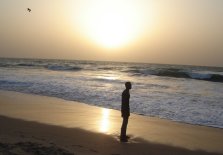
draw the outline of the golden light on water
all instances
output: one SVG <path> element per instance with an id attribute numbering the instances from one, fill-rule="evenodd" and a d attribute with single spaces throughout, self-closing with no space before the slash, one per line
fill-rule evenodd
<path id="1" fill-rule="evenodd" d="M 100 132 L 106 133 L 106 131 L 107 133 L 110 127 L 109 114 L 110 116 L 110 110 L 108 109 L 103 108 L 102 111 L 102 118 L 100 122 L 99 128 Z"/>
<path id="2" fill-rule="evenodd" d="M 112 80 L 116 80 L 120 78 L 120 75 L 117 75 L 117 73 L 115 73 L 112 71 L 108 71 L 107 73 L 101 74 L 100 74 L 96 77 L 100 79 Z"/>

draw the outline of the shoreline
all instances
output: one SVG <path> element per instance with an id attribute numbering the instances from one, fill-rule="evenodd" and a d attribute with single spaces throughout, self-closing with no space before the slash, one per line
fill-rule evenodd
<path id="1" fill-rule="evenodd" d="M 101 108 L 76 102 L 50 97 L 6 91 L 0 91 L 0 117 L 3 122 L 8 119 L 9 124 L 5 123 L 6 127 L 10 128 L 10 122 L 16 122 L 23 121 L 28 124 L 31 122 L 39 124 L 70 129 L 80 129 L 93 134 L 97 134 L 112 138 L 114 140 L 107 143 L 118 146 L 121 145 L 117 139 L 121 124 L 121 119 L 120 112 L 116 110 Z M 203 152 L 214 152 L 223 153 L 223 130 L 219 128 L 201 126 L 182 123 L 156 118 L 141 115 L 131 114 L 127 133 L 131 136 L 130 141 L 127 145 L 132 145 L 136 143 L 140 143 L 139 147 L 146 145 L 158 145 L 162 147 L 167 147 L 172 149 L 172 153 L 176 151 L 175 148 L 180 148 L 187 152 L 187 154 L 192 154 L 201 149 Z M 78 142 L 82 142 L 83 146 L 86 145 L 83 139 L 78 139 Z M 135 151 L 140 151 L 135 148 Z M 31 132 L 35 132 L 35 128 L 34 131 L 28 131 Z M 22 128 L 17 130 L 23 130 Z M 116 150 L 119 152 L 122 150 Z M 7 135 L 7 131 L 5 131 Z M 18 129 L 11 129 L 16 130 Z"/>
<path id="2" fill-rule="evenodd" d="M 55 98 L 59 100 L 65 100 L 63 101 L 78 103 L 87 105 L 91 107 L 95 107 L 99 108 L 112 110 L 119 111 L 118 109 L 109 108 L 107 107 L 103 107 L 99 105 L 92 104 L 76 101 L 74 101 L 66 99 L 53 96 L 39 95 L 41 94 L 28 93 L 13 91 L 4 90 L 0 90 L 0 94 L 2 92 L 10 92 L 14 93 L 25 94 L 33 96 L 40 96 L 44 97 Z M 143 114 L 137 113 L 131 113 L 131 114 L 140 116 L 145 117 L 158 119 L 163 120 L 179 123 L 181 123 L 191 125 L 203 127 L 207 127 L 219 129 L 223 129 L 223 127 L 215 126 L 213 126 L 209 125 L 211 126 L 200 124 L 195 124 L 187 122 L 184 122 L 179 120 L 179 121 L 172 119 L 163 118 L 155 116 Z"/>

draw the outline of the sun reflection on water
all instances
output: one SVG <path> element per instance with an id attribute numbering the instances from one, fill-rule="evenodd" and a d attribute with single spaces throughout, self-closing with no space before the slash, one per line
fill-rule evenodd
<path id="1" fill-rule="evenodd" d="M 101 74 L 96 77 L 100 79 L 111 80 L 116 80 L 120 78 L 120 76 L 115 73 L 111 72 L 106 72 L 108 73 Z"/>
<path id="2" fill-rule="evenodd" d="M 109 114 L 110 116 L 110 110 L 108 109 L 103 108 L 102 111 L 102 116 L 99 127 L 100 132 L 106 133 L 106 131 L 107 133 L 110 127 Z"/>

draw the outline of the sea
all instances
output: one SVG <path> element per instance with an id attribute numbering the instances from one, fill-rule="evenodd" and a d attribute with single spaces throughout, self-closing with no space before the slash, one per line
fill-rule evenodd
<path id="1" fill-rule="evenodd" d="M 88 61 L 66 60 L 30 59 L 18 59 L 0 58 L 0 90 L 14 91 L 19 92 L 61 98 L 67 100 L 80 102 L 101 107 L 120 110 L 121 104 L 121 96 L 122 92 L 125 88 L 125 82 L 129 80 L 132 84 L 130 103 L 131 112 L 136 114 L 161 118 L 186 123 L 212 127 L 223 128 L 223 68 L 219 67 L 210 67 L 160 64 L 139 63 Z"/>

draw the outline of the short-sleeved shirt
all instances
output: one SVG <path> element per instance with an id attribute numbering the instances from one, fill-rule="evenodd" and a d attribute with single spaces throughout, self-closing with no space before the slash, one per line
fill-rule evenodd
<path id="1" fill-rule="evenodd" d="M 124 90 L 122 94 L 122 104 L 121 109 L 122 117 L 129 117 L 130 115 L 129 101 L 130 97 L 129 91 L 125 90 Z"/>

